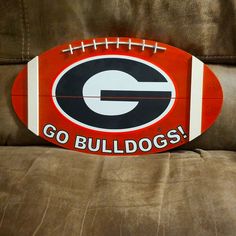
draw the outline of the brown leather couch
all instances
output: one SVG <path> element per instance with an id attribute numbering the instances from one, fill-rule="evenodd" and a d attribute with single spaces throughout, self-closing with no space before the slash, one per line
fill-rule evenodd
<path id="1" fill-rule="evenodd" d="M 191 236 L 230 236 L 236 235 L 236 0 L 163 1 L 159 0 L 63 0 L 52 1 L 46 0 L 2 0 L 0 4 L 0 159 L 0 236 L 17 235 L 44 235 L 115 236 L 152 236 L 156 235 Z M 224 92 L 224 101 L 222 113 L 212 128 L 199 138 L 177 150 L 160 154 L 131 157 L 111 157 L 86 155 L 56 147 L 33 135 L 17 118 L 12 108 L 10 94 L 13 82 L 17 74 L 31 58 L 56 45 L 73 40 L 106 36 L 130 36 L 151 39 L 167 43 L 186 50 L 206 62 L 219 78 Z"/>

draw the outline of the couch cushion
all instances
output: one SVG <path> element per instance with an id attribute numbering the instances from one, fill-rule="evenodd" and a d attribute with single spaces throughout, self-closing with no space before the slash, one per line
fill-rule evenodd
<path id="1" fill-rule="evenodd" d="M 72 0 L 68 1 L 62 0 L 53 1 L 43 0 L 39 1 L 29 0 L 10 0 L 1 2 L 0 11 L 1 18 L 0 23 L 0 63 L 9 63 L 24 62 L 44 51 L 59 44 L 73 40 L 95 37 L 114 36 L 128 36 L 146 38 L 164 42 L 188 51 L 194 55 L 198 56 L 206 62 L 236 63 L 236 39 L 235 35 L 236 29 L 236 0 L 230 0 L 226 1 L 218 0 L 190 1 L 186 0 L 178 1 L 179 0 L 166 1 L 144 0 L 146 1 L 130 0 L 119 1 L 115 0 L 92 0 L 88 1 L 80 0 Z"/>
<path id="2" fill-rule="evenodd" d="M 236 67 L 230 66 L 210 66 L 213 71 L 217 74 L 222 84 L 224 92 L 224 103 L 222 113 L 213 126 L 204 134 L 200 137 L 184 147 L 186 149 L 200 148 L 207 149 L 221 149 L 236 150 L 236 137 L 235 139 L 236 121 L 235 117 L 236 111 L 236 82 L 235 78 L 236 72 Z M 13 82 L 17 74 L 23 67 L 23 65 L 2 65 L 0 68 L 0 105 L 1 109 L 0 116 L 0 145 L 48 145 L 49 143 L 37 137 L 29 131 L 27 129 L 18 119 L 12 108 L 10 93 Z"/>
<path id="3" fill-rule="evenodd" d="M 182 151 L 142 157 L 122 158 L 81 155 L 75 152 L 54 148 L 40 147 L 0 147 L 0 235 L 80 235 L 113 236 L 127 235 L 144 236 L 165 235 L 169 236 L 198 235 L 210 236 L 221 235 L 234 236 L 236 229 L 236 214 L 235 210 L 236 202 L 236 168 L 235 164 L 236 158 L 236 152 L 226 151 Z"/>

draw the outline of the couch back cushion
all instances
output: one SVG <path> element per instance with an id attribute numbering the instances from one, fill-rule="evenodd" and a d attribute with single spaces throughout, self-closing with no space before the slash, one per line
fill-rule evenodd
<path id="1" fill-rule="evenodd" d="M 182 0 L 163 1 L 153 0 L 125 0 L 121 1 L 115 0 L 91 0 L 87 1 L 81 0 L 72 0 L 68 1 L 62 0 L 53 1 L 43 0 L 38 1 L 30 0 L 10 0 L 1 2 L 0 9 L 0 13 L 1 17 L 0 22 L 0 62 L 7 63 L 25 62 L 36 55 L 50 48 L 62 43 L 80 39 L 97 37 L 112 36 L 127 36 L 151 39 L 167 43 L 185 50 L 207 62 L 236 63 L 236 0 L 231 0 L 226 1 L 218 0 L 198 0 L 194 1 Z"/>

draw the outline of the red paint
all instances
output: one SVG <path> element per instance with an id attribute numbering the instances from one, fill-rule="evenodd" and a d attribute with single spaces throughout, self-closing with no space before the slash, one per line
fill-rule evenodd
<path id="1" fill-rule="evenodd" d="M 109 45 L 108 49 L 103 46 L 98 46 L 96 51 L 93 47 L 86 48 L 84 53 L 82 50 L 75 50 L 73 56 L 68 52 L 63 54 L 62 50 L 68 48 L 68 44 L 61 45 L 43 53 L 39 57 L 39 74 L 40 76 L 39 89 L 40 136 L 48 141 L 69 149 L 89 153 L 111 155 L 133 155 L 162 152 L 176 147 L 188 142 L 189 122 L 190 89 L 191 75 L 191 60 L 192 56 L 184 51 L 162 43 L 158 43 L 158 46 L 165 47 L 167 51 L 158 51 L 155 55 L 152 49 L 147 48 L 143 51 L 138 47 L 133 46 L 129 51 L 127 45 L 121 45 L 118 50 L 115 45 Z M 66 118 L 60 112 L 56 107 L 52 99 L 52 87 L 55 80 L 60 73 L 71 64 L 81 60 L 100 55 L 121 55 L 130 56 L 142 59 L 151 63 L 159 67 L 171 78 L 176 90 L 176 98 L 173 107 L 165 117 L 150 126 L 133 131 L 120 132 L 116 133 L 112 132 L 97 131 L 77 125 Z M 222 90 L 219 82 L 211 70 L 205 65 L 204 70 L 202 125 L 202 133 L 212 125 L 219 114 L 221 109 L 223 98 Z M 15 111 L 22 122 L 27 126 L 27 65 L 17 77 L 12 89 L 12 101 Z M 98 151 L 92 152 L 86 149 L 82 150 L 74 147 L 77 136 L 92 138 L 93 147 L 98 141 L 101 147 Z M 127 150 L 125 145 L 132 147 L 132 143 L 126 140 L 133 140 L 140 143 L 140 145 L 147 149 L 149 141 L 146 138 L 152 142 L 152 146 L 151 150 L 143 151 L 139 149 L 132 153 L 121 153 L 121 150 Z M 57 130 L 53 138 L 46 137 L 42 129 L 48 124 L 52 124 Z M 68 142 L 61 145 L 55 137 L 58 131 L 65 131 L 69 136 Z M 172 143 L 175 139 L 166 136 L 171 136 L 171 130 L 175 130 L 180 139 L 178 143 Z M 158 141 L 161 145 L 166 142 L 169 143 L 165 148 L 157 148 L 153 143 L 153 139 Z M 71 43 L 72 46 L 79 46 L 82 41 L 76 41 Z M 142 43 L 141 39 L 132 39 L 132 42 Z M 155 45 L 155 42 L 146 40 L 146 44 Z M 92 40 L 83 40 L 84 44 L 92 43 Z M 96 39 L 97 43 L 105 41 L 103 37 L 102 39 Z M 117 153 L 111 153 L 105 150 L 116 150 Z M 116 41 L 116 38 L 108 38 L 108 41 Z M 120 38 L 120 41 L 128 41 L 128 38 Z M 184 135 L 181 131 L 185 131 Z"/>

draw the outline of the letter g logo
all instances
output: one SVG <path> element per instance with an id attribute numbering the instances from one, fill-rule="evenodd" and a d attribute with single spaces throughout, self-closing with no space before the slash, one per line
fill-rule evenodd
<path id="1" fill-rule="evenodd" d="M 73 64 L 65 69 L 55 80 L 52 91 L 53 100 L 60 113 L 76 124 L 95 130 L 114 132 L 119 132 L 135 130 L 148 126 L 156 122 L 165 116 L 170 110 L 173 105 L 175 96 L 175 88 L 170 78 L 161 69 L 146 61 L 133 57 L 117 55 L 111 55 L 107 56 L 102 56 L 92 57 Z"/>

